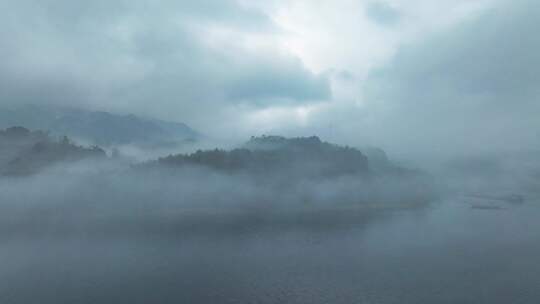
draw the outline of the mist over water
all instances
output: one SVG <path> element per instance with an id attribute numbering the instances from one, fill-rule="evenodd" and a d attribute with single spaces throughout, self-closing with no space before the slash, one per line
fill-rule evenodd
<path id="1" fill-rule="evenodd" d="M 354 224 L 335 227 L 325 225 L 301 227 L 256 229 L 248 223 L 224 234 L 220 226 L 193 234 L 186 230 L 162 234 L 133 233 L 118 235 L 108 233 L 71 236 L 52 234 L 44 236 L 2 240 L 1 265 L 1 297 L 3 303 L 27 303 L 39 299 L 40 303 L 146 303 L 150 302 L 169 303 L 187 302 L 194 303 L 427 303 L 534 303 L 539 296 L 540 271 L 538 262 L 540 229 L 537 219 L 540 214 L 538 202 L 499 211 L 473 210 L 462 202 L 452 200 L 441 202 L 426 210 L 388 211 L 384 216 L 358 217 Z"/>
<path id="2" fill-rule="evenodd" d="M 394 200 L 400 196 L 415 198 L 403 190 L 410 184 L 382 179 L 380 187 L 371 187 L 350 177 L 326 181 L 310 181 L 293 185 L 258 183 L 246 176 L 227 175 L 207 169 L 159 170 L 139 175 L 124 165 L 109 161 L 83 161 L 70 165 L 54 166 L 34 176 L 1 179 L 0 251 L 0 302 L 5 303 L 29 303 L 37 300 L 41 303 L 231 303 L 535 303 L 539 296 L 540 272 L 540 221 L 540 202 L 536 193 L 516 186 L 510 179 L 500 178 L 483 179 L 469 175 L 456 180 L 459 171 L 436 177 L 448 187 L 441 190 L 440 199 L 429 203 Z M 526 201 L 516 203 L 499 196 L 501 189 L 519 190 Z M 374 193 L 387 193 L 381 196 L 362 195 L 367 188 Z M 379 198 L 376 205 L 361 199 L 366 197 Z M 514 172 L 513 177 L 526 177 L 530 174 Z"/>

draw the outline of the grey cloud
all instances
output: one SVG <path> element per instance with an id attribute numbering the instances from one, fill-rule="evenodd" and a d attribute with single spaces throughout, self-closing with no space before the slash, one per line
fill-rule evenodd
<path id="1" fill-rule="evenodd" d="M 540 90 L 538 86 L 540 79 L 540 37 L 534 31 L 540 24 L 540 5 L 534 1 L 517 1 L 503 4 L 475 19 L 464 22 L 455 28 L 436 34 L 423 42 L 403 47 L 391 63 L 371 75 L 365 86 L 366 101 L 381 113 L 371 127 L 387 144 L 440 153 L 453 153 L 457 151 L 499 151 L 503 149 L 525 149 L 539 146 L 540 138 L 538 116 L 540 112 Z"/>
<path id="2" fill-rule="evenodd" d="M 269 62 L 273 61 L 276 63 L 262 66 L 257 66 L 255 62 L 247 64 L 241 71 L 243 75 L 233 82 L 228 93 L 230 98 L 236 100 L 241 100 L 253 98 L 260 100 L 264 100 L 267 98 L 281 98 L 297 100 L 308 100 L 325 99 L 330 97 L 330 90 L 326 77 L 314 75 L 308 71 L 302 68 L 302 63 L 298 60 L 289 60 L 285 57 L 278 61 L 272 58 L 268 58 Z"/>
<path id="3" fill-rule="evenodd" d="M 368 3 L 366 10 L 367 16 L 376 23 L 380 25 L 387 26 L 392 26 L 398 23 L 401 16 L 398 11 L 386 2 L 377 1 Z"/>
<path id="4" fill-rule="evenodd" d="M 206 45 L 207 29 L 216 28 L 255 34 L 272 34 L 280 31 L 263 12 L 242 7 L 234 1 L 168 1 L 157 4 L 146 1 L 102 1 L 76 2 L 63 0 L 23 1 L 0 4 L 0 39 L 4 42 L 0 54 L 0 104 L 39 103 L 64 104 L 178 118 L 196 120 L 198 116 L 208 115 L 208 108 L 218 110 L 236 104 L 264 106 L 282 99 L 294 103 L 305 102 L 309 99 L 327 99 L 330 94 L 328 79 L 310 72 L 297 58 L 269 51 L 264 54 L 239 47 Z M 232 39 L 240 38 L 233 34 Z"/>

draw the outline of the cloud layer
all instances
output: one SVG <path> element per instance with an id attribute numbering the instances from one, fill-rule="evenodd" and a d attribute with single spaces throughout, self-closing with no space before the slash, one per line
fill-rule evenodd
<path id="1" fill-rule="evenodd" d="M 54 103 L 139 113 L 179 120 L 191 120 L 218 113 L 228 107 L 243 105 L 258 107 L 271 103 L 294 104 L 330 98 L 330 89 L 327 79 L 306 69 L 301 60 L 271 45 L 279 31 L 275 24 L 261 11 L 241 5 L 235 1 L 169 1 L 157 3 L 146 1 L 98 1 L 75 3 L 63 0 L 23 1 L 0 4 L 0 39 L 4 42 L 0 54 L 0 104 L 38 103 Z"/>
<path id="2" fill-rule="evenodd" d="M 538 115 L 540 111 L 540 90 L 538 86 L 540 79 L 540 38 L 534 32 L 540 17 L 540 5 L 532 1 L 518 1 L 503 4 L 485 12 L 481 17 L 468 20 L 446 31 L 434 34 L 422 41 L 402 48 L 389 65 L 372 73 L 365 86 L 365 99 L 383 108 L 385 118 L 375 123 L 402 145 L 415 145 L 424 148 L 430 145 L 444 151 L 471 150 L 482 151 L 523 148 L 538 145 L 540 139 Z"/>
<path id="3" fill-rule="evenodd" d="M 310 1 L 164 1 L 158 5 L 147 1 L 96 1 L 79 4 L 64 0 L 23 1 L 0 4 L 0 104 L 41 103 L 63 104 L 132 113 L 185 122 L 208 134 L 239 139 L 262 133 L 280 133 L 291 136 L 319 134 L 328 140 L 357 145 L 372 144 L 405 154 L 424 152 L 450 153 L 539 147 L 538 135 L 540 40 L 534 32 L 540 18 L 540 5 L 530 0 L 429 1 L 425 0 L 349 1 L 323 1 L 316 5 Z"/>

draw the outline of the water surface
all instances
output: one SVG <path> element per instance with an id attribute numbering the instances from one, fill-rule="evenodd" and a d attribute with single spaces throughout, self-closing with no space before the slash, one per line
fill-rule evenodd
<path id="1" fill-rule="evenodd" d="M 34 303 L 247 303 L 474 303 L 540 303 L 540 205 L 533 201 L 520 205 L 505 204 L 499 209 L 475 209 L 465 200 L 457 198 L 424 208 L 409 210 L 390 210 L 367 217 L 359 216 L 357 222 L 348 218 L 346 224 L 338 225 L 342 218 L 318 219 L 298 225 L 267 223 L 262 228 L 254 221 L 242 222 L 231 230 L 229 222 L 192 233 L 185 227 L 174 232 L 154 233 L 110 233 L 100 230 L 90 233 L 64 234 L 52 233 L 3 238 L 0 254 L 0 302 L 5 304 Z"/>

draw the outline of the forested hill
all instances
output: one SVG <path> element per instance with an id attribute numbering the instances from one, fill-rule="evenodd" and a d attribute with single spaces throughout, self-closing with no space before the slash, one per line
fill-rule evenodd
<path id="1" fill-rule="evenodd" d="M 6 175 L 11 176 L 32 174 L 38 172 L 44 168 L 54 164 L 91 158 L 106 158 L 106 152 L 97 146 L 89 147 L 84 147 L 73 144 L 66 136 L 61 139 L 55 139 L 51 137 L 46 133 L 41 131 L 31 131 L 22 127 L 12 127 L 4 130 L 0 130 L 0 175 Z"/>
<path id="2" fill-rule="evenodd" d="M 0 177 L 28 176 L 38 173 L 44 178 L 50 173 L 59 173 L 69 178 L 101 174 L 97 180 L 107 176 L 109 191 L 118 191 L 117 186 L 133 183 L 151 184 L 167 193 L 166 197 L 174 201 L 179 198 L 177 189 L 190 189 L 193 201 L 206 202 L 221 200 L 214 193 L 221 193 L 242 202 L 264 201 L 293 202 L 313 201 L 320 202 L 338 201 L 343 202 L 371 202 L 425 201 L 433 195 L 429 190 L 432 186 L 430 180 L 414 171 L 403 169 L 393 165 L 385 156 L 383 151 L 365 153 L 355 148 L 340 146 L 321 141 L 318 137 L 290 138 L 274 136 L 254 137 L 239 148 L 231 150 L 208 150 L 187 154 L 172 155 L 141 164 L 134 164 L 120 155 L 108 158 L 104 150 L 96 146 L 86 147 L 75 145 L 66 137 L 56 138 L 41 131 L 33 131 L 20 127 L 12 127 L 0 132 Z M 155 199 L 153 187 L 143 188 L 143 192 L 133 192 L 135 188 L 130 186 L 129 191 L 120 193 L 140 193 L 132 198 L 151 201 Z M 106 193 L 112 200 L 117 194 Z M 367 155 L 377 155 L 372 162 Z M 90 200 L 96 192 L 91 191 Z"/>
<path id="3" fill-rule="evenodd" d="M 158 160 L 159 164 L 166 167 L 191 166 L 202 166 L 228 172 L 240 172 L 259 175 L 270 175 L 277 174 L 288 177 L 300 176 L 311 177 L 333 177 L 342 175 L 363 174 L 368 173 L 368 159 L 361 151 L 348 147 L 343 147 L 324 142 L 317 137 L 289 138 L 274 136 L 264 136 L 262 137 L 254 137 L 242 147 L 228 151 L 218 149 L 205 151 L 198 151 L 192 154 L 184 154 L 172 155 Z"/>
<path id="4" fill-rule="evenodd" d="M 307 137 L 289 138 L 278 136 L 261 136 L 252 138 L 238 148 L 231 150 L 223 150 L 219 149 L 199 151 L 189 154 L 178 154 L 165 157 L 139 165 L 134 168 L 166 168 L 179 171 L 189 167 L 206 168 L 216 172 L 240 174 L 256 178 L 263 177 L 297 180 L 333 178 L 352 175 L 364 177 L 379 175 L 408 175 L 416 172 L 393 165 L 382 150 L 369 150 L 365 153 L 358 149 L 329 143 L 322 141 L 317 136 Z M 36 173 L 49 166 L 56 164 L 92 158 L 107 158 L 105 151 L 97 146 L 85 147 L 74 144 L 67 137 L 55 138 L 42 131 L 31 131 L 22 127 L 13 127 L 0 131 L 0 175 L 26 175 Z"/>
<path id="5" fill-rule="evenodd" d="M 374 148 L 367 148 L 363 150 L 345 146 L 341 146 L 322 141 L 318 136 L 290 138 L 279 136 L 262 136 L 254 137 L 238 148 L 231 150 L 216 149 L 196 152 L 191 154 L 184 154 L 170 155 L 145 165 L 173 168 L 190 166 L 203 167 L 230 173 L 241 173 L 256 176 L 278 176 L 286 178 L 296 178 L 300 177 L 313 178 L 324 178 L 351 175 L 372 176 L 376 175 L 397 176 L 406 176 L 417 175 L 421 172 L 400 167 L 390 161 L 383 150 Z"/>

